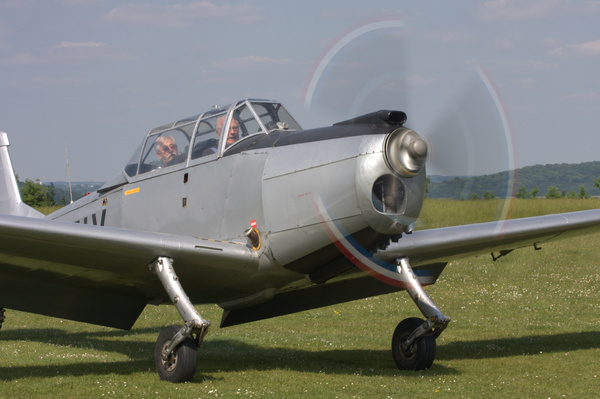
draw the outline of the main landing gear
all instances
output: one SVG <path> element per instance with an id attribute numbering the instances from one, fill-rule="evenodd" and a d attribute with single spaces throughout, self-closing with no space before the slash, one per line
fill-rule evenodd
<path id="1" fill-rule="evenodd" d="M 156 343 L 155 352 L 155 366 L 161 379 L 172 382 L 183 382 L 190 381 L 195 374 L 197 363 L 197 349 L 202 342 L 208 331 L 210 321 L 203 319 L 185 293 L 174 270 L 172 259 L 165 257 L 160 257 L 150 265 L 150 270 L 156 274 L 186 324 L 182 326 L 172 325 L 166 328 L 160 333 Z"/>
<path id="2" fill-rule="evenodd" d="M 402 370 L 423 370 L 429 368 L 434 361 L 436 349 L 436 339 L 447 326 L 451 319 L 441 312 L 426 293 L 410 265 L 407 258 L 398 258 L 397 272 L 402 275 L 402 280 L 406 285 L 406 289 L 413 300 L 425 317 L 425 321 L 419 318 L 407 318 L 397 325 L 392 338 L 392 354 L 397 367 Z"/>

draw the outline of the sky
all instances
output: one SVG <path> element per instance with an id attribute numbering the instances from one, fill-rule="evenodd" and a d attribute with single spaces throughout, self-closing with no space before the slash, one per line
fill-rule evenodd
<path id="1" fill-rule="evenodd" d="M 67 181 L 67 150 L 71 181 L 107 181 L 119 172 L 151 128 L 245 98 L 266 98 L 281 101 L 304 128 L 319 127 L 379 109 L 404 110 L 408 116 L 407 126 L 425 136 L 432 146 L 431 172 L 452 171 L 452 164 L 466 162 L 468 171 L 478 174 L 537 164 L 574 163 L 600 160 L 600 2 L 567 0 L 413 1 L 394 0 L 376 1 L 202 1 L 0 0 L 0 131 L 8 132 L 12 162 L 21 180 Z"/>

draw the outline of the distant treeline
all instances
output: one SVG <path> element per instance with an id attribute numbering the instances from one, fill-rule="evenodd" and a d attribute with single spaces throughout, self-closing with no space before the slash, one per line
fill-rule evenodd
<path id="1" fill-rule="evenodd" d="M 457 177 L 451 178 L 436 176 L 430 176 L 427 195 L 430 198 L 469 199 L 476 198 L 504 198 L 508 196 L 514 196 L 526 198 L 537 197 L 541 198 L 546 197 L 567 197 L 580 198 L 600 195 L 600 161 L 575 164 L 555 164 L 528 166 L 515 171 L 514 175 L 515 181 L 509 181 L 510 172 L 505 172 L 475 177 Z"/>
<path id="2" fill-rule="evenodd" d="M 71 194 L 74 201 L 82 197 L 87 193 L 94 192 L 104 184 L 100 182 L 75 182 L 71 183 L 71 193 L 68 182 L 51 182 L 45 185 L 38 179 L 35 181 L 28 179 L 21 183 L 17 175 L 17 181 L 23 201 L 29 205 L 37 207 L 42 206 L 65 205 L 71 202 Z"/>
<path id="3" fill-rule="evenodd" d="M 99 189 L 105 182 L 71 182 L 71 188 L 73 197 L 73 201 L 75 201 L 83 196 L 87 193 L 93 192 Z M 68 182 L 51 182 L 54 186 L 55 192 L 54 198 L 59 200 L 63 197 L 65 198 L 67 205 L 70 201 L 69 184 Z"/>

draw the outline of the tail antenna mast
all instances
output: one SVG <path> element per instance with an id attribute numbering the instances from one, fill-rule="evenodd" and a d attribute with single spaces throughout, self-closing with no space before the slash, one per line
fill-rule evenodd
<path id="1" fill-rule="evenodd" d="M 69 188 L 70 196 L 70 203 L 73 203 L 73 199 L 71 186 L 70 169 L 69 164 L 68 151 L 66 141 L 65 143 L 66 159 L 68 175 Z"/>

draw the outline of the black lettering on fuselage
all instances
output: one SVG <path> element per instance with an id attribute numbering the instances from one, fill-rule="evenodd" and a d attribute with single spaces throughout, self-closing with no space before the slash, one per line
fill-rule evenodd
<path id="1" fill-rule="evenodd" d="M 105 225 L 106 215 L 106 209 L 103 209 L 101 213 L 100 223 L 100 227 Z M 98 225 L 97 218 L 96 214 L 95 213 L 91 215 L 92 223 L 92 225 Z M 88 217 L 84 217 L 83 220 L 83 224 L 88 224 Z M 80 223 L 80 219 L 74 222 L 76 223 Z"/>

